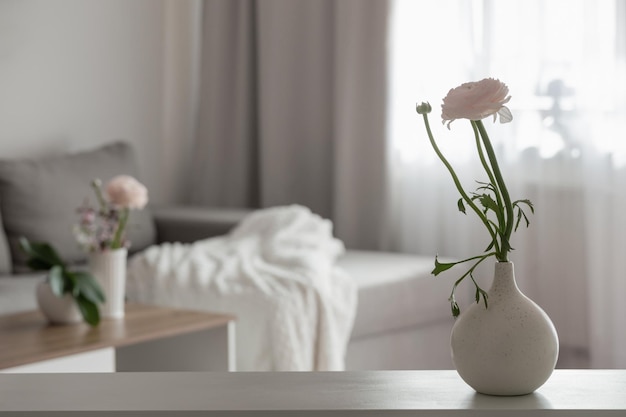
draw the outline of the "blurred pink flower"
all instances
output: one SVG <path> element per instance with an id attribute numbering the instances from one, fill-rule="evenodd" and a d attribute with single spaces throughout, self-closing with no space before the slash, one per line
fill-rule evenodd
<path id="1" fill-rule="evenodd" d="M 145 186 L 132 177 L 127 175 L 121 175 L 115 177 L 108 182 L 105 190 L 109 201 L 114 204 L 122 208 L 137 209 L 142 209 L 148 203 L 148 192 Z"/>
<path id="2" fill-rule="evenodd" d="M 97 198 L 99 209 L 94 208 L 90 205 L 88 200 L 77 210 L 80 216 L 79 224 L 74 225 L 73 232 L 78 243 L 86 250 L 91 252 L 130 247 L 130 242 L 124 237 L 130 209 L 143 209 L 148 201 L 148 193 L 146 187 L 131 176 L 121 175 L 110 180 L 106 186 L 106 190 L 102 189 L 102 182 L 98 179 L 94 179 L 91 184 Z"/>

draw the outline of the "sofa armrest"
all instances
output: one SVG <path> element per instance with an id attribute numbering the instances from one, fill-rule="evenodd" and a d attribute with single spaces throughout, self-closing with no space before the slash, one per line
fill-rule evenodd
<path id="1" fill-rule="evenodd" d="M 190 243 L 199 240 L 226 234 L 244 218 L 248 214 L 253 210 L 241 209 L 195 207 L 177 206 L 175 207 L 169 207 L 151 208 L 155 220 L 157 239 L 157 243 L 172 242 Z"/>

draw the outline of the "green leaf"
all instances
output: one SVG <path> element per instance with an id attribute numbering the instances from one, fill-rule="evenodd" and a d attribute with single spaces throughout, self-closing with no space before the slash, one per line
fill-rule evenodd
<path id="1" fill-rule="evenodd" d="M 71 293 L 74 298 L 78 295 L 79 292 L 76 286 L 76 281 L 74 277 L 71 272 L 66 269 L 62 269 L 62 275 L 64 280 L 65 286 L 65 290 L 67 293 Z"/>
<path id="2" fill-rule="evenodd" d="M 103 291 L 98 283 L 91 274 L 87 272 L 80 271 L 78 272 L 73 272 L 75 279 L 76 286 L 79 290 L 82 295 L 88 300 L 94 303 L 101 303 L 105 302 L 105 295 Z"/>
<path id="3" fill-rule="evenodd" d="M 47 271 L 54 266 L 46 262 L 39 259 L 33 258 L 29 258 L 26 263 L 27 266 L 31 269 L 35 271 Z"/>
<path id="4" fill-rule="evenodd" d="M 522 210 L 518 207 L 517 206 L 517 211 L 516 220 L 514 228 L 514 231 L 517 231 L 518 228 L 522 217 L 522 213 L 521 215 Z"/>
<path id="5" fill-rule="evenodd" d="M 30 255 L 32 251 L 30 244 L 30 243 L 26 237 L 22 236 L 18 239 L 18 243 L 21 250 L 27 254 L 29 254 Z"/>
<path id="6" fill-rule="evenodd" d="M 490 183 L 478 181 L 475 181 L 482 186 L 478 187 L 477 186 L 477 190 L 488 190 L 494 192 L 496 191 L 494 185 Z"/>
<path id="7" fill-rule="evenodd" d="M 464 214 L 466 214 L 466 210 L 463 202 L 463 198 L 460 198 L 457 203 L 458 210 Z"/>
<path id="8" fill-rule="evenodd" d="M 47 243 L 29 242 L 23 235 L 19 240 L 20 248 L 32 259 L 36 259 L 39 261 L 44 262 L 50 265 L 50 267 L 57 265 L 64 266 L 64 263 L 53 247 Z"/>
<path id="9" fill-rule="evenodd" d="M 65 282 L 63 275 L 63 269 L 58 265 L 54 265 L 50 270 L 48 274 L 49 282 L 53 293 L 58 297 L 62 297 L 64 293 Z"/>
<path id="10" fill-rule="evenodd" d="M 460 315 L 460 310 L 459 306 L 456 301 L 451 301 L 451 309 L 453 317 L 456 318 Z"/>
<path id="11" fill-rule="evenodd" d="M 517 207 L 517 216 L 516 223 L 514 229 L 514 231 L 517 231 L 520 222 L 523 216 L 526 226 L 528 228 L 530 223 L 528 218 L 523 210 L 519 207 Z"/>
<path id="12" fill-rule="evenodd" d="M 476 303 L 480 303 L 480 298 L 482 295 L 483 301 L 484 299 L 485 308 L 488 309 L 488 294 L 481 288 L 476 283 L 476 281 L 473 282 L 476 286 L 476 290 L 475 295 Z"/>
<path id="13" fill-rule="evenodd" d="M 439 262 L 437 256 L 435 259 L 435 267 L 431 273 L 432 274 L 436 276 L 440 273 L 449 269 L 458 263 L 441 263 Z"/>
<path id="14" fill-rule="evenodd" d="M 520 203 L 527 205 L 530 209 L 532 214 L 533 212 L 534 214 L 534 205 L 530 200 L 526 199 L 522 199 L 520 200 L 515 200 L 517 201 L 513 202 L 513 206 L 519 206 Z"/>
<path id="15" fill-rule="evenodd" d="M 493 198 L 488 194 L 484 194 L 480 195 L 479 200 L 480 204 L 486 209 L 488 209 L 492 210 L 497 213 L 499 210 L 499 208 L 497 204 Z"/>
<path id="16" fill-rule="evenodd" d="M 513 207 L 518 208 L 514 230 L 516 232 L 523 217 L 527 228 L 530 223 L 526 214 L 520 205 L 523 204 L 527 206 L 531 211 L 534 215 L 534 206 L 531 201 L 527 199 L 517 200 L 512 203 Z"/>
<path id="17" fill-rule="evenodd" d="M 86 299 L 82 294 L 75 298 L 77 304 L 85 322 L 92 326 L 97 326 L 100 321 L 100 317 L 99 310 L 97 305 L 91 301 Z"/>
<path id="18" fill-rule="evenodd" d="M 488 310 L 488 295 L 484 290 L 480 289 L 479 290 L 481 294 L 482 294 L 486 310 L 487 308 Z"/>

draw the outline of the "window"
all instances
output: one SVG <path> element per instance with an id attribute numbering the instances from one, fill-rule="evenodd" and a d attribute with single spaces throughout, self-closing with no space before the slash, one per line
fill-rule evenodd
<path id="1" fill-rule="evenodd" d="M 435 110 L 449 88 L 457 86 L 463 82 L 493 76 L 507 83 L 514 97 L 510 107 L 517 121 L 504 129 L 494 126 L 494 138 L 501 140 L 502 152 L 514 158 L 534 149 L 543 160 L 556 157 L 579 158 L 583 151 L 612 155 L 613 162 L 620 166 L 626 163 L 626 142 L 616 133 L 626 131 L 625 54 L 624 5 L 614 0 L 513 0 L 507 1 L 471 0 L 449 0 L 435 1 L 396 0 L 393 4 L 390 43 L 391 71 L 390 136 L 393 142 L 392 148 L 406 161 L 416 161 L 428 147 L 428 143 L 418 143 L 414 108 L 415 100 L 430 100 Z M 468 154 L 471 143 L 457 146 L 449 150 L 454 160 Z"/>

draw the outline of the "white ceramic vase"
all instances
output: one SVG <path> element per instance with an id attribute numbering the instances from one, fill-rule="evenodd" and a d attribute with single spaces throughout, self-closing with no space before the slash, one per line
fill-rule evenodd
<path id="1" fill-rule="evenodd" d="M 81 322 L 82 316 L 76 302 L 70 294 L 65 294 L 61 297 L 56 296 L 53 292 L 50 285 L 47 281 L 41 281 L 36 288 L 36 298 L 40 310 L 50 323 L 55 324 L 67 324 Z"/>
<path id="2" fill-rule="evenodd" d="M 127 248 L 119 248 L 121 249 L 108 250 L 91 253 L 89 257 L 89 270 L 93 276 L 100 285 L 106 297 L 106 301 L 100 307 L 100 316 L 103 318 L 119 318 L 124 317 L 125 311 L 124 307 L 125 297 L 126 274 Z"/>
<path id="3" fill-rule="evenodd" d="M 545 312 L 519 290 L 515 281 L 514 266 L 512 262 L 496 262 L 493 284 L 488 292 L 488 309 L 483 302 L 474 304 L 460 315 L 453 326 L 451 337 L 451 345 L 454 364 L 459 374 L 465 382 L 478 392 L 491 395 L 523 395 L 533 392 L 547 381 L 555 367 L 558 356 L 559 344 L 555 327 Z"/>

